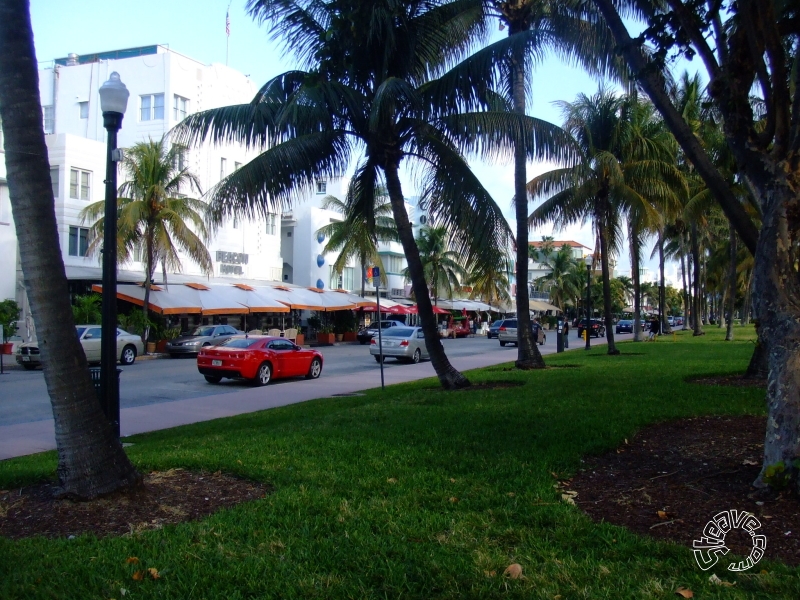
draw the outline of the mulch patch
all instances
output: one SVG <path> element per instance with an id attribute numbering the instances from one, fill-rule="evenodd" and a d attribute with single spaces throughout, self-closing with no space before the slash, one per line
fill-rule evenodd
<path id="1" fill-rule="evenodd" d="M 691 546 L 693 540 L 700 538 L 705 526 L 717 513 L 731 509 L 749 512 L 757 517 L 762 526 L 759 532 L 767 537 L 766 558 L 800 566 L 800 500 L 788 494 L 756 489 L 751 485 L 761 469 L 766 418 L 753 416 L 701 417 L 658 424 L 646 428 L 615 451 L 602 456 L 586 459 L 586 467 L 570 481 L 561 484 L 578 493 L 573 501 L 595 520 L 613 523 L 639 533 Z M 734 555 L 747 556 L 752 548 L 751 536 L 735 528 L 728 533 L 725 542 Z M 731 559 L 729 554 L 720 558 L 720 565 Z"/>
<path id="2" fill-rule="evenodd" d="M 53 498 L 54 483 L 46 483 L 10 490 L 0 490 L 0 535 L 14 539 L 36 536 L 51 538 L 74 536 L 87 533 L 100 537 L 135 533 L 172 524 L 200 519 L 221 509 L 263 497 L 272 491 L 268 485 L 241 479 L 222 473 L 194 472 L 181 469 L 171 469 L 167 471 L 146 473 L 143 486 L 125 491 L 119 491 L 95 500 L 81 502 L 64 499 L 58 500 Z"/>
<path id="3" fill-rule="evenodd" d="M 766 388 L 767 384 L 767 379 L 749 378 L 736 374 L 738 375 L 708 376 L 687 378 L 686 381 L 690 383 L 715 386 L 716 385 L 742 387 L 759 387 Z"/>

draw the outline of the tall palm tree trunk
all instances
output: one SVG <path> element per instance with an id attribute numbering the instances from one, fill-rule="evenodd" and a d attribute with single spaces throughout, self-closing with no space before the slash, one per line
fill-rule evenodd
<path id="1" fill-rule="evenodd" d="M 610 275 L 608 255 L 607 224 L 608 220 L 607 211 L 608 197 L 605 193 L 600 199 L 600 209 L 598 212 L 598 235 L 600 243 L 602 280 L 603 288 L 604 319 L 606 328 L 607 352 L 610 355 L 616 355 L 620 352 L 616 347 L 614 339 L 614 327 L 611 309 L 611 298 Z"/>
<path id="2" fill-rule="evenodd" d="M 737 236 L 733 224 L 729 223 L 729 241 L 730 261 L 728 277 L 728 300 L 727 311 L 728 315 L 727 328 L 725 341 L 733 341 L 734 337 L 733 325 L 736 300 L 737 276 L 737 254 L 738 250 L 737 245 Z"/>
<path id="3" fill-rule="evenodd" d="M 659 311 L 661 323 L 660 331 L 666 333 L 672 332 L 667 319 L 666 312 L 666 295 L 665 272 L 664 233 L 663 228 L 659 233 L 658 247 L 659 253 Z"/>
<path id="4" fill-rule="evenodd" d="M 691 245 L 691 249 L 693 264 L 693 285 L 694 289 L 692 310 L 693 314 L 693 336 L 698 336 L 703 335 L 701 311 L 702 311 L 700 289 L 700 256 L 696 223 L 692 222 L 690 231 Z"/>
<path id="5" fill-rule="evenodd" d="M 447 357 L 440 339 L 419 252 L 405 206 L 402 188 L 398 173 L 398 165 L 394 163 L 384 167 L 388 192 L 398 233 L 406 258 L 418 309 L 418 313 L 432 365 L 444 389 L 459 389 L 471 385 L 468 379 L 451 365 Z"/>
<path id="6" fill-rule="evenodd" d="M 634 321 L 633 325 L 634 341 L 643 341 L 643 334 L 640 321 L 641 317 L 641 301 L 640 278 L 640 263 L 641 251 L 638 227 L 632 219 L 629 223 L 630 255 L 632 268 L 631 270 L 634 301 Z"/>
<path id="7" fill-rule="evenodd" d="M 144 294 L 142 310 L 143 314 L 143 320 L 144 326 L 142 334 L 142 339 L 146 355 L 147 351 L 147 340 L 149 336 L 149 300 L 151 289 L 151 284 L 155 266 L 154 263 L 154 244 L 152 227 L 149 227 L 145 233 L 146 245 L 146 267 L 144 287 Z"/>
<path id="8" fill-rule="evenodd" d="M 514 200 L 516 224 L 516 298 L 518 329 L 518 355 L 515 366 L 520 369 L 534 369 L 545 368 L 543 357 L 533 340 L 529 307 L 528 270 L 529 241 L 528 222 L 528 205 L 526 163 L 526 150 L 522 142 L 516 141 L 514 151 Z M 510 74 L 513 98 L 513 112 L 524 116 L 526 108 L 525 85 L 525 69 L 524 48 L 515 49 L 511 62 L 511 70 Z M 509 36 L 519 33 L 512 26 L 509 30 Z"/>
<path id="9" fill-rule="evenodd" d="M 0 116 L 4 127 L 7 179 L 28 300 L 36 326 L 45 380 L 52 406 L 58 457 L 57 473 L 59 482 L 56 494 L 76 498 L 90 498 L 141 482 L 141 478 L 125 454 L 99 404 L 90 378 L 84 353 L 76 337 L 72 312 L 67 293 L 67 280 L 60 248 L 42 119 L 33 37 L 27 0 L 0 0 Z"/>
<path id="10" fill-rule="evenodd" d="M 683 295 L 682 293 L 683 300 L 684 314 L 682 330 L 689 330 L 689 315 L 690 311 L 689 306 L 689 290 L 687 280 L 685 253 L 684 247 L 683 234 L 681 234 L 680 245 L 680 256 L 681 272 L 683 288 Z"/>

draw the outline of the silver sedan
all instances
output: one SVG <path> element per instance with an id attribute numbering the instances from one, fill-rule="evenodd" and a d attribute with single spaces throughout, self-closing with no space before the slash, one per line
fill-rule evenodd
<path id="1" fill-rule="evenodd" d="M 420 327 L 394 327 L 383 330 L 381 336 L 383 358 L 392 357 L 414 363 L 419 363 L 421 359 L 429 359 L 428 351 L 425 343 L 423 331 Z M 380 362 L 379 338 L 376 334 L 372 339 L 370 345 L 370 354 L 374 356 L 376 362 Z"/>

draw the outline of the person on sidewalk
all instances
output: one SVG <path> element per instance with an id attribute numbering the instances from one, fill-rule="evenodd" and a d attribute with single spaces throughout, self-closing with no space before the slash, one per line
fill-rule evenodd
<path id="1" fill-rule="evenodd" d="M 568 338 L 569 328 L 569 324 L 567 320 L 565 318 L 563 328 L 563 332 L 564 348 L 567 349 L 569 348 L 569 342 Z"/>
<path id="2" fill-rule="evenodd" d="M 653 316 L 650 321 L 649 333 L 648 340 L 651 341 L 656 341 L 658 336 L 660 332 L 660 320 L 657 316 Z"/>

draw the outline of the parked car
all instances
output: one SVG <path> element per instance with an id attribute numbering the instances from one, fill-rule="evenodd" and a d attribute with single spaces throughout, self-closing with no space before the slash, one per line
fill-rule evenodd
<path id="1" fill-rule="evenodd" d="M 393 327 L 383 331 L 381 337 L 383 358 L 392 357 L 396 358 L 400 361 L 418 363 L 423 359 L 429 359 L 429 354 L 425 342 L 422 327 L 405 327 Z M 374 336 L 370 343 L 370 353 L 375 359 L 379 363 L 381 359 L 378 336 Z"/>
<path id="2" fill-rule="evenodd" d="M 633 333 L 634 320 L 620 320 L 616 323 L 615 330 L 615 334 L 628 333 Z"/>
<path id="3" fill-rule="evenodd" d="M 182 355 L 196 355 L 202 347 L 204 347 L 221 344 L 234 336 L 245 333 L 227 325 L 205 325 L 197 327 L 190 332 L 181 334 L 180 336 L 167 342 L 166 347 L 166 351 L 171 357 L 175 358 Z"/>
<path id="4" fill-rule="evenodd" d="M 373 336 L 377 334 L 379 326 L 377 321 L 372 323 L 367 327 L 361 329 L 357 334 L 358 341 L 363 345 L 369 343 Z M 384 331 L 389 328 L 398 326 L 405 327 L 405 323 L 395 320 L 384 320 L 380 322 L 380 326 Z"/>
<path id="5" fill-rule="evenodd" d="M 101 359 L 101 325 L 76 325 L 76 332 L 87 359 L 88 363 L 99 363 Z M 117 355 L 121 364 L 126 365 L 134 364 L 137 355 L 144 353 L 144 346 L 140 337 L 117 328 Z M 28 370 L 34 369 L 41 364 L 38 340 L 21 344 L 16 353 L 16 362 Z"/>
<path id="6" fill-rule="evenodd" d="M 308 379 L 317 379 L 322 372 L 323 355 L 315 349 L 304 349 L 285 338 L 257 335 L 244 337 L 238 336 L 228 339 L 220 345 L 201 347 L 198 352 L 197 361 L 198 370 L 209 383 L 217 384 L 224 378 L 248 380 L 258 386 L 267 385 L 272 379 L 304 376 Z"/>
<path id="7" fill-rule="evenodd" d="M 500 346 L 504 346 L 508 343 L 518 344 L 517 334 L 518 324 L 517 319 L 505 319 L 498 330 L 498 337 Z M 541 327 L 537 327 L 538 333 L 536 342 L 540 345 L 543 345 L 546 341 L 546 335 Z"/>
<path id="8" fill-rule="evenodd" d="M 603 323 L 600 319 L 591 319 L 590 337 L 603 337 L 605 334 L 605 327 Z M 577 331 L 578 337 L 583 337 L 583 332 L 586 327 L 586 319 L 582 319 L 577 327 Z"/>
<path id="9" fill-rule="evenodd" d="M 495 320 L 490 326 L 487 332 L 487 339 L 493 339 L 498 337 L 499 329 L 503 322 L 503 320 Z"/>

